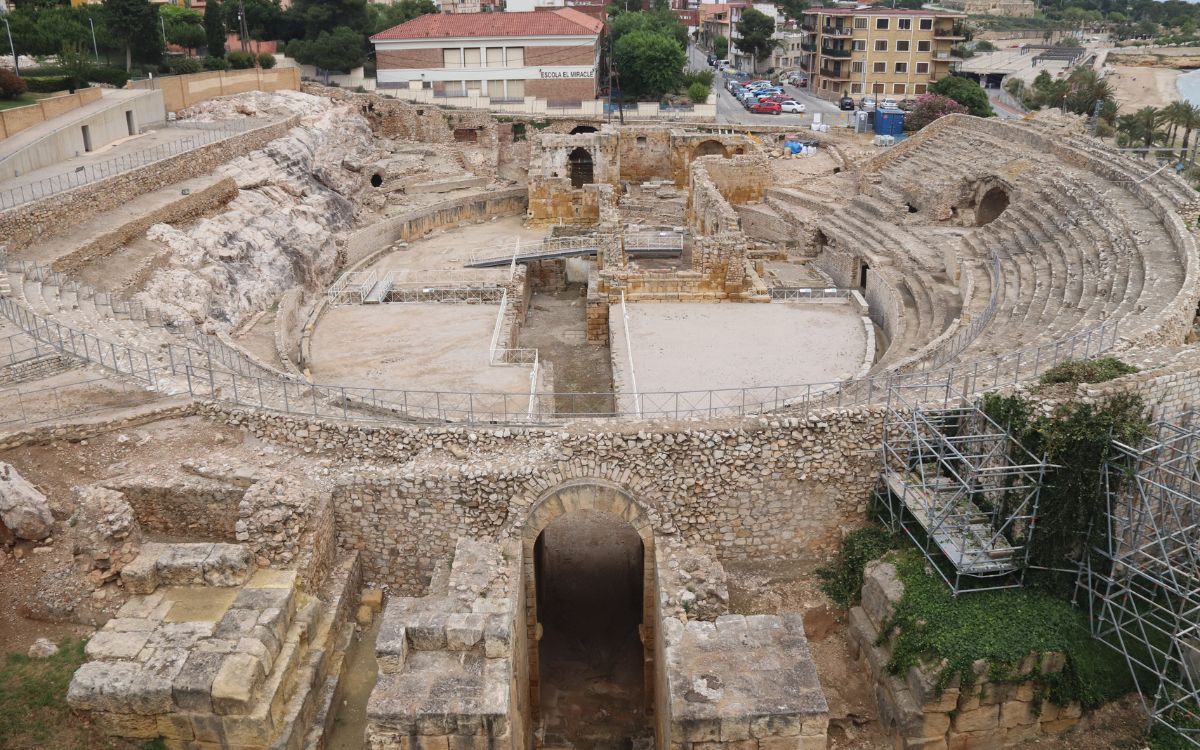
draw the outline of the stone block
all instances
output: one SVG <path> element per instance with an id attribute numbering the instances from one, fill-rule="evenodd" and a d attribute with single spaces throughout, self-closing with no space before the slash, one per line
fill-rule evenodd
<path id="1" fill-rule="evenodd" d="M 220 717 L 209 715 L 198 715 L 192 714 L 189 718 L 196 741 L 202 743 L 214 743 L 219 746 L 224 743 L 223 730 L 223 725 Z"/>
<path id="2" fill-rule="evenodd" d="M 91 637 L 85 647 L 85 653 L 91 660 L 134 660 L 146 645 L 150 637 L 150 633 L 143 631 L 122 632 L 102 630 Z"/>
<path id="3" fill-rule="evenodd" d="M 171 585 L 192 585 L 204 583 L 204 564 L 215 546 L 211 543 L 173 543 L 165 546 L 157 562 L 157 573 L 160 584 Z"/>
<path id="4" fill-rule="evenodd" d="M 934 737 L 913 738 L 909 737 L 904 738 L 902 746 L 903 750 L 947 750 L 947 743 L 945 735 Z"/>
<path id="5" fill-rule="evenodd" d="M 209 586 L 228 587 L 241 585 L 248 579 L 253 569 L 254 561 L 249 548 L 233 544 L 215 544 L 203 564 L 203 579 Z"/>
<path id="6" fill-rule="evenodd" d="M 1000 704 L 1008 701 L 1015 700 L 1018 690 L 1018 684 L 1014 683 L 997 683 L 989 682 L 984 684 L 980 687 L 979 698 L 979 702 L 981 706 Z"/>
<path id="7" fill-rule="evenodd" d="M 172 682 L 172 698 L 175 705 L 182 711 L 207 714 L 213 711 L 211 699 L 213 682 L 226 656 L 221 652 L 193 651 L 188 657 L 182 669 Z"/>
<path id="8" fill-rule="evenodd" d="M 250 716 L 226 716 L 221 719 L 225 742 L 234 747 L 249 746 L 265 746 L 270 744 L 274 730 L 270 714 L 265 709 Z"/>
<path id="9" fill-rule="evenodd" d="M 917 703 L 925 711 L 949 712 L 956 709 L 960 692 L 958 688 L 945 688 L 939 693 L 934 679 L 936 674 L 918 667 L 911 667 L 905 676 L 907 685 Z"/>
<path id="10" fill-rule="evenodd" d="M 722 718 L 720 726 L 720 741 L 726 742 L 746 740 L 750 739 L 750 719 L 747 717 L 738 717 L 736 718 Z"/>
<path id="11" fill-rule="evenodd" d="M 960 712 L 952 720 L 955 731 L 965 733 L 996 729 L 999 725 L 1000 706 L 996 704 L 986 706 L 981 706 L 975 710 Z"/>
<path id="12" fill-rule="evenodd" d="M 1066 657 L 1064 653 L 1055 651 L 1042 654 L 1039 666 L 1039 670 L 1044 674 L 1060 673 L 1065 666 L 1066 661 Z"/>
<path id="13" fill-rule="evenodd" d="M 133 594 L 152 594 L 159 584 L 157 569 L 158 556 L 152 549 L 155 545 L 145 544 L 138 556 L 121 570 L 121 579 L 126 589 Z"/>
<path id="14" fill-rule="evenodd" d="M 96 712 L 91 715 L 93 723 L 100 731 L 108 735 L 127 738 L 148 739 L 158 737 L 159 733 L 156 717 L 145 715 L 118 713 Z"/>
<path id="15" fill-rule="evenodd" d="M 157 734 L 165 739 L 182 740 L 190 740 L 195 739 L 191 721 L 187 714 L 166 713 L 157 717 Z"/>
<path id="16" fill-rule="evenodd" d="M 1042 734 L 1057 735 L 1074 728 L 1079 722 L 1079 718 L 1065 718 L 1047 722 L 1043 722 L 1040 726 Z"/>
<path id="17" fill-rule="evenodd" d="M 482 734 L 473 734 L 471 735 L 461 734 L 448 735 L 448 750 L 490 750 L 491 743 L 488 737 Z"/>
<path id="18" fill-rule="evenodd" d="M 153 615 L 164 602 L 162 594 L 149 594 L 151 595 L 133 597 L 124 604 L 115 615 L 119 618 L 131 618 L 152 619 Z"/>
<path id="19" fill-rule="evenodd" d="M 903 730 L 906 736 L 928 737 L 937 736 L 943 736 L 950 727 L 950 717 L 946 712 L 927 711 L 919 714 L 903 724 Z"/>
<path id="20" fill-rule="evenodd" d="M 798 736 L 797 750 L 826 750 L 828 745 L 828 739 L 824 736 Z"/>
<path id="21" fill-rule="evenodd" d="M 1013 700 L 1001 704 L 1000 719 L 1000 727 L 1006 729 L 1035 724 L 1038 720 L 1038 712 L 1034 710 L 1034 705 L 1028 702 Z"/>
<path id="22" fill-rule="evenodd" d="M 895 607 L 904 594 L 904 587 L 893 564 L 883 561 L 876 561 L 867 565 L 864 571 L 864 583 L 862 591 L 862 607 L 868 618 L 877 630 L 881 629 L 894 613 Z"/>
<path id="23" fill-rule="evenodd" d="M 411 738 L 411 743 L 412 750 L 449 750 L 449 739 L 448 735 L 419 735 Z"/>
<path id="24" fill-rule="evenodd" d="M 254 698 L 254 692 L 263 679 L 262 667 L 260 661 L 249 654 L 234 653 L 225 655 L 212 684 L 212 700 L 214 713 L 224 715 L 245 714 Z"/>
<path id="25" fill-rule="evenodd" d="M 484 615 L 472 613 L 454 613 L 447 618 L 445 631 L 448 648 L 453 651 L 467 651 L 472 649 L 483 637 L 485 622 Z"/>
<path id="26" fill-rule="evenodd" d="M 378 612 L 382 610 L 382 605 L 383 593 L 382 589 L 367 589 L 362 593 L 361 600 L 361 604 L 370 607 L 373 611 Z"/>
<path id="27" fill-rule="evenodd" d="M 806 736 L 827 736 L 828 730 L 829 719 L 827 715 L 813 716 L 802 718 L 801 735 Z"/>
<path id="28" fill-rule="evenodd" d="M 720 738 L 720 719 L 714 719 L 689 718 L 681 722 L 681 737 L 686 742 L 718 742 Z"/>
<path id="29" fill-rule="evenodd" d="M 365 628 L 369 626 L 374 616 L 374 611 L 370 606 L 363 604 L 358 607 L 355 618 L 358 625 Z"/>
<path id="30" fill-rule="evenodd" d="M 962 733 L 951 731 L 946 737 L 947 750 L 1002 750 L 1006 745 L 1002 733 L 994 730 L 971 732 Z"/>
<path id="31" fill-rule="evenodd" d="M 401 627 L 391 630 L 387 628 L 388 622 L 385 615 L 385 620 L 381 627 L 376 643 L 376 653 L 378 668 L 381 674 L 398 674 L 403 671 L 408 651 L 408 640 L 405 629 Z"/>
<path id="32" fill-rule="evenodd" d="M 760 739 L 772 737 L 791 737 L 800 735 L 803 727 L 803 718 L 793 714 L 781 714 L 777 715 L 762 716 L 753 718 L 750 723 L 750 733 L 752 737 Z"/>

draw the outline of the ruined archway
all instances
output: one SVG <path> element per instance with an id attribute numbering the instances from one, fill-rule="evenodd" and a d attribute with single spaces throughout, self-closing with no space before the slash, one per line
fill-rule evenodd
<path id="1" fill-rule="evenodd" d="M 993 186 L 985 192 L 979 200 L 975 213 L 975 226 L 983 226 L 993 221 L 1009 206 L 1010 200 L 1007 191 L 998 186 Z"/>
<path id="2" fill-rule="evenodd" d="M 712 155 L 726 157 L 727 153 L 724 145 L 718 141 L 712 139 L 708 139 L 698 144 L 694 152 L 694 158 Z"/>
<path id="3" fill-rule="evenodd" d="M 574 135 L 580 134 L 595 133 L 599 131 L 596 127 L 589 125 L 577 125 L 571 130 L 569 134 Z"/>
<path id="4" fill-rule="evenodd" d="M 573 188 L 579 188 L 586 184 L 594 183 L 594 166 L 593 159 L 588 150 L 582 147 L 577 147 L 567 156 L 570 169 L 570 179 Z"/>
<path id="5" fill-rule="evenodd" d="M 529 697 L 532 726 L 561 725 L 557 720 L 561 706 L 553 704 L 561 698 L 571 701 L 559 676 L 543 672 L 543 655 L 549 669 L 560 668 L 562 652 L 552 640 L 544 654 L 540 638 L 554 638 L 562 620 L 563 598 L 550 589 L 566 580 L 546 567 L 566 563 L 565 575 L 570 576 L 571 563 L 604 564 L 611 580 L 613 571 L 625 570 L 608 590 L 604 602 L 595 602 L 599 607 L 621 608 L 614 621 L 618 638 L 608 644 L 598 644 L 598 653 L 623 655 L 622 662 L 613 661 L 613 677 L 625 678 L 612 709 L 630 714 L 619 729 L 628 732 L 640 725 L 642 731 L 649 734 L 654 697 L 654 641 L 655 628 L 654 537 L 648 512 L 624 489 L 602 480 L 571 480 L 542 496 L 534 505 L 522 529 L 523 573 L 525 583 L 529 662 Z M 629 684 L 630 658 L 640 655 L 641 687 Z M 594 718 L 612 710 L 590 705 L 577 707 Z M 586 650 L 589 633 L 576 630 L 573 636 L 583 636 L 582 645 Z M 642 701 L 637 711 L 628 710 L 631 698 Z M 541 608 L 544 604 L 548 621 L 542 621 Z M 630 560 L 635 548 L 641 559 Z M 596 667 L 583 664 L 583 672 Z M 589 729 L 577 724 L 569 729 Z M 612 694 L 612 687 L 600 691 Z M 640 582 L 631 579 L 636 573 Z"/>

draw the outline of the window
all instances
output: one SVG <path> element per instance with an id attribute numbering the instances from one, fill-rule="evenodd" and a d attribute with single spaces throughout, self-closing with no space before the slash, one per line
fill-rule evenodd
<path id="1" fill-rule="evenodd" d="M 888 44 L 887 40 L 876 40 L 874 46 L 874 50 L 877 52 L 886 52 L 888 48 Z"/>
<path id="2" fill-rule="evenodd" d="M 507 98 L 511 99 L 515 98 L 519 99 L 525 97 L 524 80 L 509 80 L 507 83 Z"/>
<path id="3" fill-rule="evenodd" d="M 906 92 L 906 85 L 902 83 L 898 83 L 893 86 L 893 94 L 904 95 Z"/>
<path id="4" fill-rule="evenodd" d="M 852 45 L 853 51 L 861 52 L 866 51 L 866 40 L 853 40 Z"/>
<path id="5" fill-rule="evenodd" d="M 898 40 L 896 43 L 896 52 L 910 52 L 910 41 L 906 40 Z"/>
<path id="6" fill-rule="evenodd" d="M 481 67 L 481 50 L 478 48 L 464 48 L 464 67 L 473 68 Z"/>
<path id="7" fill-rule="evenodd" d="M 462 67 L 462 49 L 443 49 L 443 66 L 447 68 L 457 68 Z"/>
<path id="8" fill-rule="evenodd" d="M 916 73 L 921 74 L 927 74 L 929 70 L 929 62 L 917 62 L 916 65 Z"/>
<path id="9" fill-rule="evenodd" d="M 903 19 L 898 19 L 897 29 L 901 30 L 911 30 L 912 26 L 911 19 L 905 18 Z"/>
<path id="10" fill-rule="evenodd" d="M 933 27 L 933 20 L 930 18 L 921 18 L 919 26 L 920 30 L 931 30 Z"/>
<path id="11" fill-rule="evenodd" d="M 862 83 L 851 83 L 851 94 L 862 94 Z"/>
<path id="12" fill-rule="evenodd" d="M 504 49 L 501 47 L 488 47 L 486 50 L 486 67 L 504 67 Z"/>
<path id="13" fill-rule="evenodd" d="M 907 62 L 895 62 L 894 72 L 899 74 L 900 73 L 907 73 L 908 71 Z"/>
<path id="14" fill-rule="evenodd" d="M 490 80 L 487 85 L 487 94 L 490 98 L 497 99 L 505 97 L 504 88 L 504 82 L 499 80 Z"/>
<path id="15" fill-rule="evenodd" d="M 889 27 L 889 19 L 885 17 L 876 18 L 875 25 L 876 30 L 887 30 Z"/>
<path id="16" fill-rule="evenodd" d="M 886 62 L 874 62 L 873 65 L 873 73 L 886 73 Z"/>
<path id="17" fill-rule="evenodd" d="M 859 29 L 868 29 L 868 17 L 854 17 L 854 28 Z"/>
<path id="18" fill-rule="evenodd" d="M 918 41 L 918 52 L 929 52 L 931 48 L 931 42 L 927 40 L 922 41 Z"/>
<path id="19" fill-rule="evenodd" d="M 851 65 L 851 72 L 857 74 L 861 74 L 864 70 L 864 61 L 854 61 Z"/>
<path id="20" fill-rule="evenodd" d="M 522 67 L 525 65 L 524 58 L 524 47 L 510 47 L 506 49 L 508 67 Z"/>
<path id="21" fill-rule="evenodd" d="M 885 83 L 876 83 L 872 85 L 873 93 L 877 94 L 881 94 L 885 93 Z"/>
<path id="22" fill-rule="evenodd" d="M 925 84 L 915 84 L 913 93 L 918 95 L 926 93 L 927 88 Z"/>

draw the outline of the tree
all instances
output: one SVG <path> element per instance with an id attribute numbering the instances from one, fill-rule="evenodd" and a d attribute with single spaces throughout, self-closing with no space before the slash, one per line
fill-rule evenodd
<path id="1" fill-rule="evenodd" d="M 713 40 L 713 53 L 715 57 L 722 60 L 727 58 L 729 49 L 729 39 L 722 35 L 717 35 Z"/>
<path id="2" fill-rule="evenodd" d="M 1128 147 L 1138 143 L 1143 148 L 1150 148 L 1155 140 L 1162 140 L 1163 134 L 1157 127 L 1160 121 L 1160 112 L 1153 107 L 1146 106 L 1129 115 L 1120 116 L 1117 121 L 1118 141 L 1120 145 Z"/>
<path id="3" fill-rule="evenodd" d="M 329 32 L 321 32 L 315 40 L 295 40 L 287 45 L 287 54 L 302 64 L 312 65 L 324 71 L 332 71 L 347 72 L 362 65 L 365 60 L 363 35 L 350 27 L 340 26 Z"/>
<path id="4" fill-rule="evenodd" d="M 698 80 L 689 85 L 687 89 L 688 100 L 695 104 L 705 104 L 710 93 L 710 88 Z"/>
<path id="5" fill-rule="evenodd" d="M 963 113 L 968 113 L 967 107 L 948 97 L 937 94 L 926 93 L 918 97 L 913 108 L 905 117 L 905 130 L 910 131 L 920 130 L 935 120 L 948 114 Z"/>
<path id="6" fill-rule="evenodd" d="M 614 61 L 620 74 L 622 92 L 639 98 L 646 97 L 658 99 L 665 93 L 674 90 L 681 78 L 681 71 L 686 61 L 686 52 L 673 38 L 647 30 L 639 30 L 624 34 L 614 45 Z"/>
<path id="7" fill-rule="evenodd" d="M 767 58 L 775 47 L 776 43 L 773 37 L 775 29 L 775 23 L 774 19 L 755 9 L 751 8 L 744 11 L 737 25 L 739 38 L 734 42 L 737 49 L 750 56 L 754 62 L 755 71 L 759 62 Z"/>
<path id="8" fill-rule="evenodd" d="M 807 0 L 780 0 L 777 6 L 781 14 L 786 18 L 796 23 L 800 23 L 808 6 Z"/>
<path id="9" fill-rule="evenodd" d="M 950 76 L 940 80 L 929 88 L 930 92 L 950 98 L 968 108 L 970 114 L 980 117 L 988 117 L 994 115 L 987 94 L 977 83 L 969 79 L 956 76 Z"/>
<path id="10" fill-rule="evenodd" d="M 361 36 L 355 47 L 360 52 L 365 46 L 369 20 L 366 0 L 296 0 L 284 15 L 292 20 L 295 30 L 301 32 L 295 37 L 313 42 L 318 41 L 322 34 L 336 33 L 340 29 L 345 28 L 357 33 Z M 348 41 L 348 37 L 343 33 L 341 37 L 344 41 Z"/>
<path id="11" fill-rule="evenodd" d="M 203 20 L 203 24 L 206 37 L 207 53 L 208 57 L 223 57 L 225 53 L 226 32 L 219 0 L 207 0 Z"/>
<path id="12" fill-rule="evenodd" d="M 1098 103 L 1113 99 L 1111 84 L 1090 67 L 1086 66 L 1079 66 L 1074 69 L 1066 80 L 1066 95 L 1064 99 L 1064 108 L 1076 114 L 1092 115 Z"/>
<path id="13" fill-rule="evenodd" d="M 1184 108 L 1181 113 L 1178 124 L 1180 127 L 1184 128 L 1184 135 L 1181 148 L 1181 156 L 1186 157 L 1189 145 L 1190 137 L 1194 129 L 1200 128 L 1200 107 L 1187 103 L 1183 103 Z"/>
<path id="14" fill-rule="evenodd" d="M 86 83 L 88 72 L 91 67 L 91 63 L 82 45 L 75 42 L 65 41 L 58 56 L 59 66 L 67 78 L 70 93 L 75 93 L 75 91 Z"/>
<path id="15" fill-rule="evenodd" d="M 975 44 L 974 51 L 978 53 L 988 53 L 996 51 L 996 47 L 992 42 L 985 40 L 981 40 Z"/>
<path id="16" fill-rule="evenodd" d="M 276 38 L 279 29 L 282 10 L 279 0 L 240 0 L 240 2 L 229 2 L 225 4 L 223 12 L 225 28 L 230 29 L 240 29 L 241 25 L 238 16 L 239 10 L 244 9 L 246 27 L 250 38 L 259 40 Z"/>
<path id="17" fill-rule="evenodd" d="M 139 52 L 147 53 L 151 50 L 157 50 L 157 57 L 161 57 L 161 40 L 157 9 L 146 0 L 106 0 L 103 7 L 107 22 L 108 34 L 125 50 L 125 70 L 131 71 L 134 47 L 138 47 Z"/>
<path id="18" fill-rule="evenodd" d="M 386 4 L 370 3 L 367 7 L 369 20 L 368 31 L 372 35 L 414 19 L 422 15 L 438 12 L 438 6 L 431 0 L 399 0 L 399 2 Z"/>
<path id="19" fill-rule="evenodd" d="M 206 40 L 206 35 L 201 14 L 191 9 L 167 3 L 160 8 L 167 39 L 171 43 L 189 50 L 193 50 L 204 45 Z"/>

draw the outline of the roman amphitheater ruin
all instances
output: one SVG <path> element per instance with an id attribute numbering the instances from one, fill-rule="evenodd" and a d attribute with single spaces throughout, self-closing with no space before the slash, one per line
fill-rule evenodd
<path id="1" fill-rule="evenodd" d="M 899 410 L 959 408 L 989 391 L 1021 388 L 1058 363 L 1113 354 L 1140 371 L 1080 391 L 1086 398 L 1128 388 L 1145 395 L 1156 419 L 1182 424 L 1199 399 L 1197 193 L 1171 171 L 1116 153 L 1068 117 L 1005 122 L 952 114 L 888 149 L 853 134 L 806 132 L 817 153 L 793 158 L 779 154 L 788 129 L 501 116 L 307 85 L 304 92 L 247 93 L 205 101 L 179 113 L 176 127 L 235 129 L 217 141 L 6 208 L 0 215 L 0 565 L 0 646 L 24 651 L 36 636 L 91 635 L 66 697 L 79 720 L 132 743 L 160 737 L 167 748 L 250 748 L 804 750 L 831 747 L 1006 748 L 1081 731 L 1079 706 L 1031 708 L 1029 695 L 935 691 L 921 670 L 890 676 L 880 636 L 896 591 L 876 569 L 847 625 L 829 625 L 815 592 L 781 594 L 775 583 L 828 559 L 846 533 L 864 524 Z M 1180 520 L 1194 598 L 1197 500 Z M 994 540 L 971 552 L 994 572 L 1010 563 Z"/>

